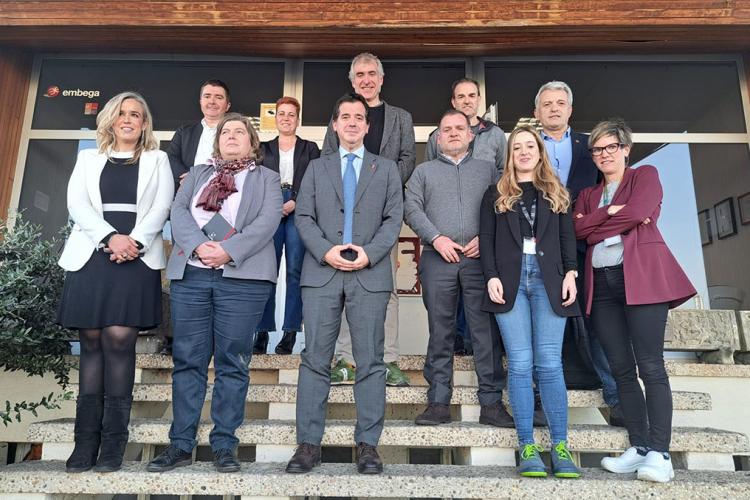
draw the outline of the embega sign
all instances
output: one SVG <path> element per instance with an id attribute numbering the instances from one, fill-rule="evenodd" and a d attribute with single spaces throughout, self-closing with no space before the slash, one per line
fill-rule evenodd
<path id="1" fill-rule="evenodd" d="M 92 90 L 70 89 L 61 90 L 58 86 L 52 84 L 47 90 L 44 95 L 44 97 L 56 97 L 60 95 L 64 97 L 85 97 L 91 99 L 91 98 L 100 97 L 100 90 Z"/>

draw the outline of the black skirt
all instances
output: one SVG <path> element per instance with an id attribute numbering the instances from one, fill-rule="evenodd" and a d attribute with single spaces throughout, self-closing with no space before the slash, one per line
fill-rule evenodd
<path id="1" fill-rule="evenodd" d="M 118 264 L 109 260 L 110 254 L 97 250 L 80 271 L 67 272 L 58 317 L 58 323 L 67 328 L 80 329 L 97 329 L 109 326 L 123 326 L 136 327 L 142 330 L 152 329 L 161 323 L 161 280 L 160 271 L 151 269 L 139 259 Z"/>

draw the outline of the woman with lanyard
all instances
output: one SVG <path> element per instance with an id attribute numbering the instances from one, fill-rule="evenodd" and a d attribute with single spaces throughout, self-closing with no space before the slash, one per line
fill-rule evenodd
<path id="1" fill-rule="evenodd" d="M 171 281 L 170 293 L 173 334 L 173 421 L 169 434 L 170 446 L 147 465 L 149 471 L 160 472 L 190 464 L 206 392 L 209 362 L 213 356 L 215 376 L 211 406 L 211 419 L 214 425 L 209 437 L 216 469 L 220 472 L 235 472 L 241 468 L 235 450 L 239 440 L 234 433 L 244 419 L 254 332 L 276 278 L 276 258 L 272 239 L 280 221 L 282 200 L 278 174 L 260 165 L 260 142 L 249 118 L 236 113 L 229 113 L 218 123 L 211 164 L 194 166 L 183 181 L 172 207 L 171 216 L 174 244 L 167 268 L 167 276 Z"/>
<path id="2" fill-rule="evenodd" d="M 534 394 L 532 384 L 532 372 L 536 372 L 542 403 L 549 425 L 552 442 L 552 472 L 556 477 L 572 478 L 579 477 L 580 473 L 567 446 L 567 394 L 563 373 L 561 356 L 566 317 L 580 314 L 576 301 L 576 243 L 569 211 L 570 201 L 568 193 L 552 169 L 542 140 L 532 127 L 523 126 L 514 130 L 509 137 L 509 151 L 505 169 L 498 185 L 489 187 L 482 202 L 480 226 L 480 253 L 487 289 L 483 309 L 494 314 L 502 335 L 508 358 L 508 390 L 519 441 L 521 461 L 518 472 L 523 476 L 543 477 L 548 474 L 539 454 L 543 448 L 534 442 L 533 428 Z"/>

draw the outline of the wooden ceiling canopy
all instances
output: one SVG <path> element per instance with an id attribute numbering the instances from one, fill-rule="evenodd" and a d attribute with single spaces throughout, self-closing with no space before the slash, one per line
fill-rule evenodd
<path id="1" fill-rule="evenodd" d="M 189 53 L 291 57 L 348 57 L 360 50 L 370 50 L 386 57 L 410 57 L 612 52 L 702 52 L 750 50 L 750 0 L 631 1 L 627 0 L 574 1 L 402 1 L 394 2 L 317 0 L 304 2 L 270 1 L 261 2 L 140 0 L 128 2 L 47 0 L 43 1 L 0 1 L 0 44 L 38 51 Z"/>

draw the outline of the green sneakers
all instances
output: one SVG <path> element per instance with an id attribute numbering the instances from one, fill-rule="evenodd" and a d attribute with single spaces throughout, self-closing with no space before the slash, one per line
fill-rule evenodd
<path id="1" fill-rule="evenodd" d="M 336 385 L 353 384 L 355 381 L 355 367 L 345 361 L 344 359 L 340 359 L 332 369 L 330 376 L 331 384 Z"/>
<path id="2" fill-rule="evenodd" d="M 555 477 L 562 478 L 579 478 L 581 475 L 580 469 L 575 465 L 571 452 L 568 450 L 566 441 L 560 441 L 551 451 L 551 456 L 552 470 Z"/>
<path id="3" fill-rule="evenodd" d="M 520 458 L 520 463 L 518 469 L 521 476 L 528 477 L 545 477 L 548 475 L 540 454 L 544 450 L 539 444 L 526 444 L 519 450 Z M 581 475 L 580 469 L 575 465 L 571 452 L 568 450 L 566 441 L 560 441 L 551 451 L 552 472 L 555 477 L 562 478 L 579 478 Z"/>
<path id="4" fill-rule="evenodd" d="M 385 363 L 386 371 L 386 385 L 389 386 L 405 387 L 409 386 L 409 380 L 407 376 L 401 371 L 396 362 L 392 362 L 390 363 Z"/>
<path id="5" fill-rule="evenodd" d="M 546 468 L 541 458 L 540 453 L 543 449 L 539 444 L 525 444 L 520 451 L 520 463 L 518 469 L 521 476 L 528 477 L 546 477 L 547 473 Z"/>
<path id="6" fill-rule="evenodd" d="M 354 384 L 356 375 L 356 368 L 341 358 L 331 370 L 330 380 L 332 385 Z M 409 385 L 409 379 L 399 368 L 395 362 L 390 363 L 385 363 L 386 371 L 386 385 L 391 386 L 405 387 Z"/>

